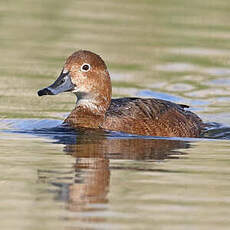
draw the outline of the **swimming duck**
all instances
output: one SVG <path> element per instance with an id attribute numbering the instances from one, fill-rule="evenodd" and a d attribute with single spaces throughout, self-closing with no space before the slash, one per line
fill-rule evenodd
<path id="1" fill-rule="evenodd" d="M 125 132 L 132 134 L 158 136 L 183 137 L 199 137 L 201 133 L 203 123 L 201 119 L 195 114 L 187 110 L 188 106 L 178 104 L 164 100 L 152 98 L 141 98 L 131 97 L 111 99 L 112 90 L 110 76 L 105 63 L 100 56 L 92 52 L 84 50 L 79 50 L 68 57 L 60 75 L 54 83 L 47 87 L 38 91 L 38 96 L 49 95 L 55 95 L 64 92 L 73 92 L 77 97 L 76 106 L 64 122 L 75 128 L 83 127 L 88 128 L 98 128 L 108 130 Z"/>

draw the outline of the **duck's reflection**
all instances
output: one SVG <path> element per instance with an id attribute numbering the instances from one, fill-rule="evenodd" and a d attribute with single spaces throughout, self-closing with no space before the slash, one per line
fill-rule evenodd
<path id="1" fill-rule="evenodd" d="M 74 171 L 74 182 L 64 186 L 61 184 L 54 181 L 51 183 L 60 188 L 59 197 L 56 199 L 61 199 L 65 201 L 69 210 L 74 211 L 79 211 L 101 209 L 107 205 L 102 205 L 108 203 L 108 198 L 107 198 L 110 182 L 110 170 L 120 169 L 125 170 L 125 166 L 119 167 L 120 166 L 113 167 L 110 164 L 113 159 L 124 159 L 148 161 L 157 161 L 172 158 L 177 158 L 184 153 L 179 151 L 179 149 L 189 148 L 189 143 L 185 141 L 179 140 L 159 139 L 129 138 L 119 137 L 121 138 L 109 137 L 104 133 L 90 130 L 80 131 L 76 137 L 76 141 L 71 144 L 69 143 L 64 146 L 64 151 L 75 158 Z M 138 168 L 138 170 L 149 170 L 153 171 L 153 169 L 146 168 L 142 169 Z M 132 169 L 126 168 L 129 170 L 136 170 L 134 166 Z M 66 196 L 62 196 L 65 192 Z"/>

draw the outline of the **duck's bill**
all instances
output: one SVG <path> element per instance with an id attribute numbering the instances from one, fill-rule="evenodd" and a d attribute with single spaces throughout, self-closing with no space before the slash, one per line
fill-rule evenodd
<path id="1" fill-rule="evenodd" d="M 63 70 L 60 75 L 55 82 L 51 85 L 45 88 L 38 91 L 38 96 L 49 95 L 56 95 L 63 92 L 66 92 L 74 90 L 75 86 L 72 82 L 68 72 L 64 73 Z"/>

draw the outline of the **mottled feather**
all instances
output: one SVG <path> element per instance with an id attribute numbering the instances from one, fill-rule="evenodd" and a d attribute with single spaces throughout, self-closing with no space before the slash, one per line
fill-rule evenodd
<path id="1" fill-rule="evenodd" d="M 105 120 L 101 127 L 107 129 L 128 132 L 128 133 L 137 134 L 159 136 L 186 136 L 197 137 L 200 135 L 202 123 L 201 119 L 193 113 L 184 109 L 188 106 L 178 104 L 164 100 L 150 98 L 146 99 L 138 98 L 120 98 L 118 99 L 112 99 L 110 106 L 107 111 L 105 116 Z"/>

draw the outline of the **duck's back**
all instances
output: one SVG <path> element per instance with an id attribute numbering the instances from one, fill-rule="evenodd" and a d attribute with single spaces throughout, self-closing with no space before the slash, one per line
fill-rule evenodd
<path id="1" fill-rule="evenodd" d="M 192 112 L 185 110 L 186 106 L 173 103 L 168 101 L 158 99 L 148 98 L 150 99 L 134 98 L 121 98 L 117 99 L 112 99 L 110 106 L 106 113 L 105 120 L 101 127 L 105 129 L 143 135 L 162 136 L 169 136 L 192 137 L 199 137 L 202 129 L 202 122 L 200 118 Z"/>

